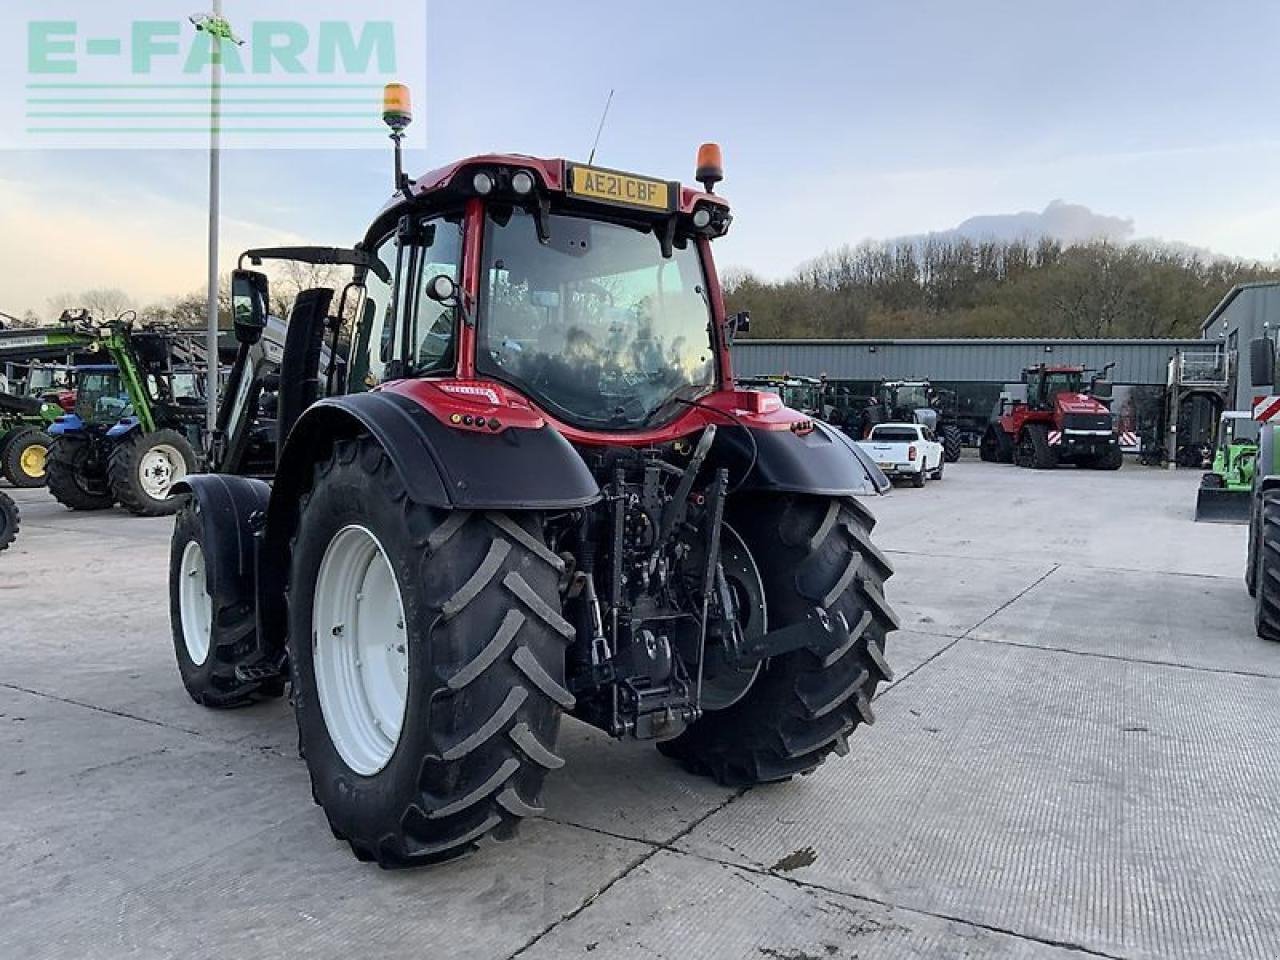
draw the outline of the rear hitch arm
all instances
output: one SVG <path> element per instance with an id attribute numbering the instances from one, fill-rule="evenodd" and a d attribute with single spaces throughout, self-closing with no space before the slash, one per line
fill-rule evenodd
<path id="1" fill-rule="evenodd" d="M 706 560 L 701 579 L 702 600 L 699 627 L 698 655 L 694 688 L 694 704 L 700 710 L 705 657 L 705 651 L 712 598 L 715 591 L 717 573 L 720 569 L 720 535 L 725 503 L 725 494 L 728 483 L 728 469 L 721 467 L 716 472 L 715 479 L 707 491 L 708 508 L 705 516 L 706 530 Z M 696 464 L 691 463 L 687 478 L 696 473 Z M 700 442 L 699 451 L 704 446 Z M 710 441 L 705 446 L 710 448 Z"/>
<path id="2" fill-rule="evenodd" d="M 751 663 L 803 649 L 809 650 L 819 657 L 826 659 L 850 646 L 855 638 L 843 613 L 836 613 L 834 617 L 821 607 L 815 607 L 810 615 L 801 621 L 766 633 L 754 639 L 740 644 L 735 652 L 737 660 L 741 663 Z"/>

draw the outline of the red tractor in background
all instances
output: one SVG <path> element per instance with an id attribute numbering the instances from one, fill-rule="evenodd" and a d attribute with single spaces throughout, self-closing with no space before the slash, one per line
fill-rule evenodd
<path id="1" fill-rule="evenodd" d="M 883 473 L 844 433 L 786 406 L 776 394 L 735 387 L 728 345 L 745 318 L 726 316 L 710 244 L 729 230 L 729 205 L 712 190 L 721 177 L 718 146 L 700 150 L 697 176 L 705 190 L 561 160 L 512 155 L 473 156 L 413 180 L 397 174 L 395 194 L 355 247 L 250 250 L 250 264 L 274 258 L 351 267 L 346 288 L 303 291 L 293 306 L 279 372 L 266 384 L 256 361 L 270 300 L 267 275 L 244 268 L 233 273 L 233 317 L 239 346 L 212 441 L 212 473 L 186 477 L 171 548 L 170 607 L 178 669 L 192 699 L 218 709 L 289 691 L 313 793 L 335 834 L 362 859 L 393 867 L 450 859 L 540 813 L 542 780 L 565 763 L 555 746 L 561 715 L 571 715 L 618 738 L 648 739 L 685 768 L 734 786 L 786 780 L 847 749 L 847 735 L 872 719 L 872 696 L 889 675 L 884 637 L 898 625 L 882 591 L 892 566 L 871 541 L 872 513 L 856 498 L 888 489 Z M 274 480 L 243 476 L 244 448 L 264 390 L 274 390 Z M 395 138 L 408 123 L 407 90 L 390 87 L 385 113 Z M 323 363 L 324 343 L 345 363 Z"/>
<path id="2" fill-rule="evenodd" d="M 1107 399 L 1105 376 L 1111 364 L 1092 378 L 1087 391 L 1084 386 L 1085 368 L 1080 366 L 1052 366 L 1041 364 L 1026 369 L 1017 390 L 1008 390 L 987 428 L 980 446 L 981 459 L 990 462 L 1013 463 L 1023 468 L 1052 469 L 1063 463 L 1103 470 L 1121 469 L 1123 457 L 1112 414 L 1103 400 Z"/>

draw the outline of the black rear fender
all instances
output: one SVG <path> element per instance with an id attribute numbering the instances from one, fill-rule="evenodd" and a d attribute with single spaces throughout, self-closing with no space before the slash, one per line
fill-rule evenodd
<path id="1" fill-rule="evenodd" d="M 311 485 L 316 464 L 328 459 L 336 442 L 366 434 L 374 437 L 387 453 L 406 492 L 416 502 L 443 509 L 515 511 L 565 510 L 587 506 L 600 498 L 599 487 L 581 457 L 561 435 L 550 428 L 486 433 L 450 428 L 413 400 L 391 393 L 373 392 L 326 399 L 311 406 L 299 419 L 284 444 L 269 507 L 258 582 L 259 635 L 265 654 L 283 648 L 288 615 L 284 599 L 291 542 L 297 525 L 299 499 Z"/>
<path id="2" fill-rule="evenodd" d="M 879 495 L 890 489 L 890 481 L 865 451 L 842 431 L 820 421 L 815 421 L 811 432 L 753 430 L 749 432 L 733 424 L 719 425 L 711 457 L 712 466 L 723 466 L 729 469 L 731 483 L 748 492 L 800 493 L 827 496 Z"/>

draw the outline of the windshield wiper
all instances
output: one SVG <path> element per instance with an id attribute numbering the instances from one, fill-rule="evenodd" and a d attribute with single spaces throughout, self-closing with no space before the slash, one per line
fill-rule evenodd
<path id="1" fill-rule="evenodd" d="M 705 385 L 683 384 L 670 391 L 667 395 L 653 411 L 647 415 L 641 423 L 642 426 L 648 426 L 668 412 L 670 408 L 678 404 L 691 404 L 692 402 L 688 397 L 683 395 L 690 392 L 699 393 L 705 390 Z"/>

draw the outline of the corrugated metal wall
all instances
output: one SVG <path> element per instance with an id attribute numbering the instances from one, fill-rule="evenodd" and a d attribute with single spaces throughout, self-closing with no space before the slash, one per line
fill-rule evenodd
<path id="1" fill-rule="evenodd" d="M 1243 284 L 1233 289 L 1205 321 L 1202 330 L 1204 336 L 1208 339 L 1226 339 L 1232 331 L 1238 331 L 1239 341 L 1243 346 L 1248 340 L 1263 336 L 1263 323 L 1269 324 L 1268 330 L 1273 337 L 1280 326 L 1280 283 L 1259 284 Z"/>
<path id="2" fill-rule="evenodd" d="M 1206 339 L 1212 342 L 1224 342 L 1242 358 L 1242 364 L 1235 379 L 1234 408 L 1240 410 L 1250 409 L 1255 394 L 1268 392 L 1252 387 L 1248 361 L 1250 340 L 1266 336 L 1275 341 L 1280 333 L 1280 284 L 1274 283 L 1240 285 L 1228 293 L 1203 324 L 1202 331 Z"/>
<path id="3" fill-rule="evenodd" d="M 1095 370 L 1113 361 L 1117 364 L 1110 377 L 1115 383 L 1164 385 L 1166 381 L 1168 359 L 1179 349 L 1205 349 L 1204 340 L 1075 340 L 965 339 L 943 340 L 760 340 L 740 339 L 733 347 L 734 370 L 738 376 L 786 373 L 854 380 L 930 378 L 939 381 L 1002 383 L 1018 381 L 1024 368 L 1040 363 L 1084 366 Z"/>

